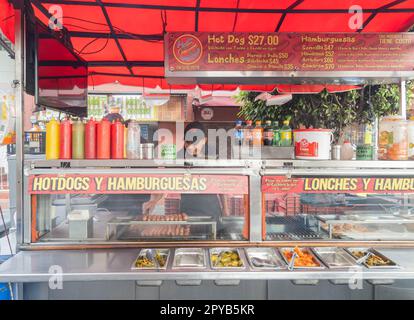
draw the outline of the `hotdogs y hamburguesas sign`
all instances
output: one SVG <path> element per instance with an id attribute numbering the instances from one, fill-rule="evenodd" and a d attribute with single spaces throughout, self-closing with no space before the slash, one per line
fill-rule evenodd
<path id="1" fill-rule="evenodd" d="M 413 75 L 414 65 L 414 34 L 410 33 L 231 33 L 209 32 L 201 33 L 190 32 L 186 33 L 167 33 L 164 40 L 165 50 L 165 77 L 196 76 L 208 76 L 209 72 L 217 71 L 224 75 L 228 72 L 272 71 L 279 72 L 291 72 L 295 71 L 312 72 L 336 71 L 347 72 L 375 71 L 380 72 L 409 72 Z"/>
<path id="2" fill-rule="evenodd" d="M 174 175 L 172 174 L 168 175 L 112 174 L 105 175 L 87 174 L 42 174 L 29 176 L 29 194 L 89 194 L 93 193 L 102 194 L 128 193 L 132 194 L 155 193 L 195 193 L 228 194 L 248 194 L 248 176 L 224 175 Z"/>
<path id="3" fill-rule="evenodd" d="M 332 177 L 323 177 L 295 178 L 297 177 L 288 178 L 285 176 L 266 176 L 262 178 L 262 192 L 267 193 L 414 193 L 414 177 Z"/>

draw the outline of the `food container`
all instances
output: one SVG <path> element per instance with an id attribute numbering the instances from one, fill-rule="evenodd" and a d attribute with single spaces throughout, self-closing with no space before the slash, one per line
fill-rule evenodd
<path id="1" fill-rule="evenodd" d="M 286 265 L 272 248 L 246 248 L 245 250 L 249 263 L 253 270 L 266 270 L 285 269 Z"/>
<path id="2" fill-rule="evenodd" d="M 75 159 L 84 159 L 84 154 L 85 146 L 84 148 L 85 132 L 85 127 L 84 123 L 80 120 L 78 119 L 77 121 L 73 122 L 72 127 L 72 158 Z"/>
<path id="3" fill-rule="evenodd" d="M 46 160 L 54 160 L 59 159 L 60 153 L 60 122 L 52 118 L 46 125 Z"/>
<path id="4" fill-rule="evenodd" d="M 240 250 L 235 248 L 210 248 L 209 251 L 211 268 L 217 270 L 241 270 L 245 269 L 245 265 L 243 260 L 242 255 Z"/>
<path id="5" fill-rule="evenodd" d="M 391 116 L 382 119 L 379 125 L 379 140 L 378 159 L 383 160 L 408 160 L 408 128 L 407 121 L 401 117 L 395 116 Z"/>
<path id="6" fill-rule="evenodd" d="M 72 157 L 72 123 L 68 118 L 60 122 L 60 159 L 64 160 L 73 158 Z"/>
<path id="7" fill-rule="evenodd" d="M 70 239 L 85 240 L 89 238 L 92 238 L 93 234 L 93 217 L 89 214 L 89 210 L 73 210 L 68 214 L 69 236 Z"/>
<path id="8" fill-rule="evenodd" d="M 150 160 L 154 159 L 154 145 L 155 144 L 151 143 L 140 144 L 140 159 L 145 160 Z"/>
<path id="9" fill-rule="evenodd" d="M 340 160 L 341 158 L 341 145 L 335 144 L 337 145 L 332 146 L 332 150 L 331 159 L 334 160 Z"/>
<path id="10" fill-rule="evenodd" d="M 176 160 L 177 156 L 176 149 L 176 145 L 174 144 L 164 144 L 162 145 L 161 146 L 161 159 L 166 160 Z"/>
<path id="11" fill-rule="evenodd" d="M 375 258 L 374 259 L 370 259 L 370 258 L 366 260 L 362 264 L 366 267 L 370 269 L 388 269 L 399 268 L 399 265 L 398 265 L 393 261 L 382 254 L 380 253 L 376 250 L 372 248 L 347 248 L 346 250 L 350 253 L 352 257 L 357 260 L 369 253 L 371 253 L 371 257 Z M 379 264 L 380 263 L 374 263 L 377 261 L 383 261 Z"/>
<path id="12" fill-rule="evenodd" d="M 125 135 L 124 134 L 125 128 L 122 122 L 117 119 L 111 125 L 111 158 L 114 159 L 123 159 L 124 157 L 124 139 Z"/>
<path id="13" fill-rule="evenodd" d="M 155 270 L 159 269 L 164 270 L 166 269 L 169 261 L 170 253 L 170 249 L 141 249 L 138 256 L 133 263 L 131 267 L 132 270 L 144 270 L 146 269 L 151 270 Z M 146 259 L 147 264 L 142 265 L 138 265 L 139 261 L 145 259 Z"/>
<path id="14" fill-rule="evenodd" d="M 127 136 L 126 151 L 128 160 L 129 159 L 140 159 L 140 151 L 141 133 L 140 126 L 138 122 L 136 121 L 131 121 L 128 125 Z"/>
<path id="15" fill-rule="evenodd" d="M 180 248 L 175 250 L 175 254 L 173 264 L 173 269 L 203 269 L 207 267 L 206 260 L 206 254 L 204 248 Z"/>
<path id="16" fill-rule="evenodd" d="M 296 258 L 295 263 L 293 269 L 297 270 L 310 269 L 325 269 L 321 262 L 309 248 L 299 248 L 287 247 L 285 248 L 280 248 L 280 253 L 286 264 L 289 265 L 291 259 L 286 255 L 287 252 L 290 256 L 294 252 L 298 252 L 302 255 Z"/>
<path id="17" fill-rule="evenodd" d="M 85 159 L 95 159 L 96 157 L 96 133 L 97 123 L 92 117 L 85 125 Z"/>
<path id="18" fill-rule="evenodd" d="M 296 159 L 313 160 L 329 160 L 331 153 L 331 144 L 333 139 L 333 135 L 332 130 L 328 129 L 298 129 L 293 131 L 294 138 L 295 156 Z"/>
<path id="19" fill-rule="evenodd" d="M 339 269 L 348 268 L 356 266 L 355 260 L 350 256 L 348 252 L 341 248 L 331 247 L 323 247 L 319 248 L 313 248 L 313 250 L 316 255 L 328 268 L 333 269 Z"/>
<path id="20" fill-rule="evenodd" d="M 97 159 L 110 159 L 111 139 L 111 125 L 110 121 L 104 118 L 104 119 L 97 123 L 96 128 L 96 155 Z"/>

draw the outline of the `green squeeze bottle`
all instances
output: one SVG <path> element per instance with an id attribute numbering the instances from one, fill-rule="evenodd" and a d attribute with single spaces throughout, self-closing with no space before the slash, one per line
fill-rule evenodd
<path id="1" fill-rule="evenodd" d="M 273 138 L 272 145 L 275 146 L 280 146 L 281 144 L 281 137 L 280 132 L 279 123 L 278 121 L 274 121 L 273 134 Z"/>
<path id="2" fill-rule="evenodd" d="M 292 131 L 289 125 L 289 120 L 284 120 L 283 123 L 283 125 L 280 131 L 280 145 L 284 147 L 287 147 L 292 145 Z"/>

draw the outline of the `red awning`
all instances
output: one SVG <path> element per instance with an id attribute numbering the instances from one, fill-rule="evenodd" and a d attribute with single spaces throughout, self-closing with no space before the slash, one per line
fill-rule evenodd
<path id="1" fill-rule="evenodd" d="M 190 89 L 195 85 L 169 85 L 164 78 L 164 55 L 163 36 L 164 32 L 192 31 L 251 32 L 358 32 L 350 29 L 349 22 L 354 13 L 349 13 L 350 8 L 356 4 L 363 8 L 363 25 L 362 32 L 396 32 L 407 31 L 414 23 L 414 0 L 340 0 L 336 1 L 310 0 L 133 0 L 64 0 L 60 1 L 50 0 L 38 0 L 32 2 L 37 16 L 44 22 L 48 22 L 47 12 L 51 6 L 60 5 L 63 13 L 63 24 L 71 36 L 74 47 L 90 65 L 89 85 L 96 85 L 117 82 L 127 85 L 181 89 Z M 250 85 L 244 86 L 215 84 L 217 85 L 199 85 L 206 90 L 233 90 L 239 87 L 243 90 L 255 90 L 272 91 L 276 85 Z M 283 85 L 278 87 L 279 92 L 319 92 L 325 86 L 300 86 Z M 327 87 L 331 91 L 342 91 L 350 87 L 337 87 L 333 85 Z"/>
<path id="2" fill-rule="evenodd" d="M 0 29 L 3 33 L 10 41 L 14 43 L 15 39 L 14 28 L 15 23 L 13 6 L 7 1 L 9 0 L 0 0 Z"/>

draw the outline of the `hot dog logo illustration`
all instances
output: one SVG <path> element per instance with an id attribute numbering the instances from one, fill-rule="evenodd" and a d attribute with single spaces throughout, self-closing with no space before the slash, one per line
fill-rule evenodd
<path id="1" fill-rule="evenodd" d="M 176 39 L 173 45 L 173 53 L 175 58 L 178 62 L 182 64 L 187 65 L 195 64 L 201 58 L 203 51 L 202 45 L 200 41 L 196 36 L 189 34 L 184 34 Z"/>

